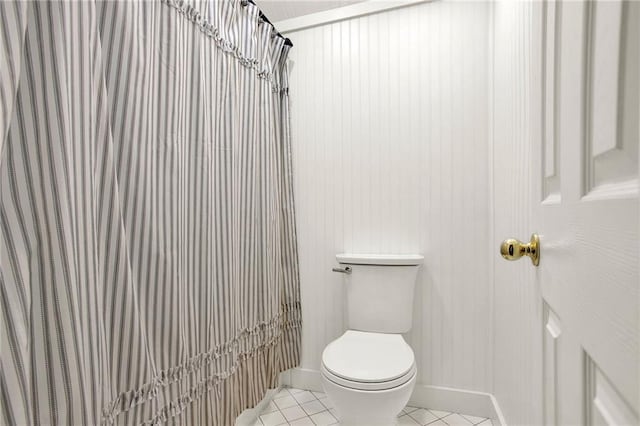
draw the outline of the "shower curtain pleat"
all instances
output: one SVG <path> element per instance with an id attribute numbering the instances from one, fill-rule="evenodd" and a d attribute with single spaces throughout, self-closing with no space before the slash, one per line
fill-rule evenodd
<path id="1" fill-rule="evenodd" d="M 0 2 L 0 309 L 1 321 L 0 424 L 157 424 L 162 423 L 231 425 L 242 410 L 252 406 L 276 383 L 279 372 L 298 365 L 300 354 L 300 298 L 290 150 L 287 57 L 289 48 L 270 25 L 260 21 L 256 6 L 233 0 L 211 1 L 166 0 L 137 2 Z"/>

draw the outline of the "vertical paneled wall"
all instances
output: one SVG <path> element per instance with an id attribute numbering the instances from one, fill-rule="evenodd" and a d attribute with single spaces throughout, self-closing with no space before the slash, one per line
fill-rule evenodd
<path id="1" fill-rule="evenodd" d="M 503 239 L 513 237 L 526 241 L 532 232 L 543 232 L 531 229 L 532 187 L 532 153 L 531 102 L 530 98 L 532 65 L 541 66 L 532 44 L 532 14 L 538 5 L 534 2 L 521 2 L 501 1 L 494 4 L 493 25 L 493 61 L 490 82 L 492 89 L 492 140 L 494 232 L 492 246 L 496 250 Z M 494 378 L 493 391 L 509 424 L 543 424 L 542 413 L 542 313 L 540 290 L 535 283 L 534 275 L 536 271 L 528 261 L 507 262 L 495 253 L 494 260 Z"/>
<path id="2" fill-rule="evenodd" d="M 422 253 L 426 259 L 417 283 L 414 311 L 414 328 L 406 337 L 416 353 L 420 383 L 484 391 L 490 391 L 492 376 L 491 287 L 492 255 L 487 249 L 491 236 L 490 227 L 490 175 L 488 79 L 488 24 L 490 5 L 477 2 L 430 2 L 286 34 L 295 44 L 290 56 L 294 63 L 290 81 L 295 187 L 304 320 L 302 369 L 319 370 L 322 349 L 345 330 L 342 275 L 330 272 L 338 252 L 386 253 Z"/>

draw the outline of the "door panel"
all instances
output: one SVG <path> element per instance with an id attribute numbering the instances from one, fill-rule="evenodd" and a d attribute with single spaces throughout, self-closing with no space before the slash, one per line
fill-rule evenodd
<path id="1" fill-rule="evenodd" d="M 546 424 L 638 424 L 639 376 L 639 309 L 638 162 L 638 105 L 639 97 L 640 3 L 615 1 L 581 2 L 541 2 L 534 14 L 534 58 L 531 78 L 534 168 L 532 179 L 534 190 L 533 231 L 541 235 L 541 259 L 535 275 L 544 300 L 543 351 L 544 384 L 542 388 Z"/>
<path id="2" fill-rule="evenodd" d="M 545 326 L 543 330 L 543 362 L 544 388 L 543 390 L 544 424 L 549 426 L 558 425 L 558 396 L 557 394 L 558 386 L 557 382 L 559 373 L 558 370 L 558 356 L 561 334 L 562 336 L 562 326 L 560 321 L 556 314 L 551 309 L 548 304 L 544 304 L 544 310 Z"/>
<path id="3" fill-rule="evenodd" d="M 638 45 L 637 41 L 639 37 L 637 7 L 627 2 L 617 1 L 588 2 L 584 9 L 585 43 L 585 84 L 584 88 L 585 108 L 584 132 L 585 144 L 583 193 L 589 200 L 603 198 L 616 198 L 626 194 L 633 196 L 637 192 L 638 158 L 638 128 L 637 124 L 638 110 Z"/>
<path id="4" fill-rule="evenodd" d="M 638 423 L 638 419 L 636 414 L 616 389 L 616 387 L 604 374 L 593 361 L 589 356 L 585 354 L 585 370 L 587 397 L 586 401 L 587 405 L 586 410 L 586 424 L 593 425 L 634 425 Z"/>
<path id="5" fill-rule="evenodd" d="M 542 132 L 543 141 L 541 145 L 544 171 L 540 176 L 543 178 L 542 187 L 542 198 L 546 204 L 554 204 L 560 201 L 560 174 L 559 141 L 557 135 L 557 79 L 559 59 L 559 37 L 557 33 L 560 24 L 559 3 L 555 1 L 548 1 L 543 4 L 543 18 L 542 41 L 544 50 L 542 56 L 543 66 L 542 92 L 544 112 L 542 116 Z"/>

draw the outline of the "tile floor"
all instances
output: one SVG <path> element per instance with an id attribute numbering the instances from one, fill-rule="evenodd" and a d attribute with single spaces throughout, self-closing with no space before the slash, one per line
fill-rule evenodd
<path id="1" fill-rule="evenodd" d="M 259 416 L 255 426 L 275 426 L 280 425 L 303 426 L 326 426 L 339 424 L 332 405 L 324 393 L 292 388 L 283 388 L 279 392 Z M 450 426 L 469 426 L 473 425 L 492 426 L 491 420 L 484 418 L 455 413 L 432 410 L 407 406 L 399 416 L 398 425 L 403 426 L 409 425 Z"/>

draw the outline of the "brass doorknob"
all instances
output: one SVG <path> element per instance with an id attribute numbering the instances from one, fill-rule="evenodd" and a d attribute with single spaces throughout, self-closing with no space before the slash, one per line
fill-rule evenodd
<path id="1" fill-rule="evenodd" d="M 503 241 L 500 248 L 500 252 L 503 258 L 511 261 L 520 259 L 523 256 L 527 256 L 531 258 L 533 265 L 538 266 L 540 258 L 540 242 L 538 234 L 532 234 L 529 243 L 523 243 L 516 239 L 507 239 Z"/>

